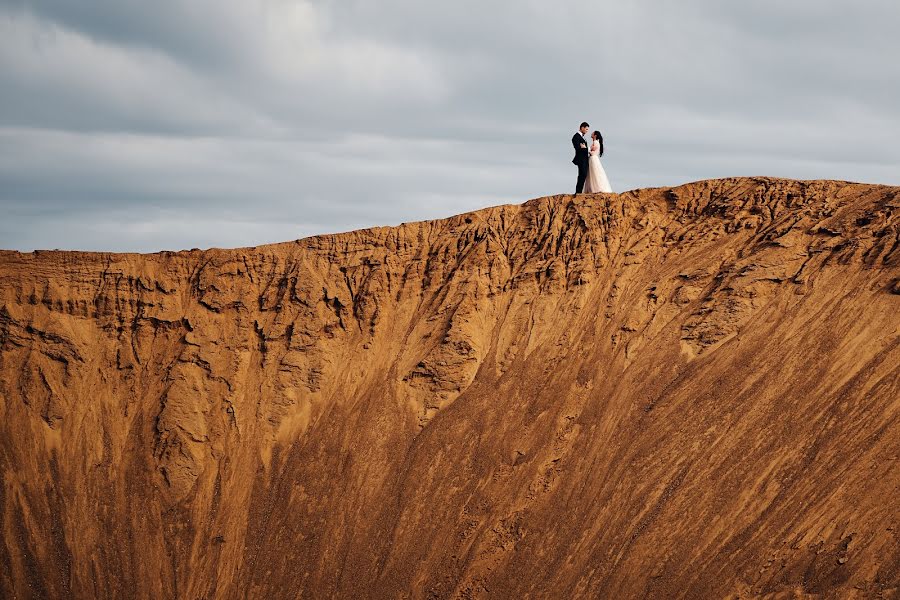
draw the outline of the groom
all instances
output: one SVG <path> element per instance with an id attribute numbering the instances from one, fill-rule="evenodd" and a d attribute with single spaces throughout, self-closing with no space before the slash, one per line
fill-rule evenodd
<path id="1" fill-rule="evenodd" d="M 578 168 L 578 175 L 576 187 L 576 194 L 582 193 L 588 173 L 589 153 L 589 146 L 585 137 L 590 127 L 587 122 L 582 122 L 579 129 L 580 133 L 573 134 L 572 143 L 576 153 L 572 161 Z"/>

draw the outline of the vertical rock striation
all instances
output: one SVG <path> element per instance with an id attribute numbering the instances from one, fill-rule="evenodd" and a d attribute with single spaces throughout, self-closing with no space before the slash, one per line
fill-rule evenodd
<path id="1" fill-rule="evenodd" d="M 548 197 L 442 219 L 242 249 L 138 254 L 0 251 L 0 591 L 8 598 L 251 598 L 358 597 L 386 598 L 609 597 L 890 597 L 900 592 L 900 249 L 900 188 L 837 182 L 757 178 L 719 180 L 612 195 Z"/>

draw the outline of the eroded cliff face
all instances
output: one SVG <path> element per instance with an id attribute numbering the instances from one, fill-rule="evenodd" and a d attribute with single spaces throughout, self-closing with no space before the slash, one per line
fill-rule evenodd
<path id="1" fill-rule="evenodd" d="M 433 221 L 329 235 L 262 247 L 140 255 L 67 252 L 0 253 L 0 463 L 2 467 L 0 583 L 5 598 L 256 598 L 347 597 L 399 598 L 744 597 L 759 594 L 894 597 L 900 585 L 900 424 L 900 188 L 833 182 L 800 182 L 758 178 L 721 180 L 614 195 L 549 197 Z"/>

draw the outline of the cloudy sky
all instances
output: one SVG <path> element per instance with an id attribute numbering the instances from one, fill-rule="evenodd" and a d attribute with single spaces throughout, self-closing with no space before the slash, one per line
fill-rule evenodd
<path id="1" fill-rule="evenodd" d="M 615 1 L 595 0 L 0 0 L 0 248 L 28 251 L 47 248 L 126 251 L 247 246 L 357 228 L 448 216 L 477 208 L 575 190 L 570 137 L 583 119 L 605 133 L 607 154 L 602 158 L 615 191 L 734 175 L 770 175 L 802 179 L 825 178 L 900 185 L 900 3 L 894 0 Z"/>

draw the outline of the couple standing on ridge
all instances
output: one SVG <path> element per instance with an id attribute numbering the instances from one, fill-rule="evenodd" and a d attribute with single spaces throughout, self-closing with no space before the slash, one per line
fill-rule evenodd
<path id="1" fill-rule="evenodd" d="M 590 127 L 587 122 L 582 122 L 579 131 L 573 136 L 572 143 L 576 153 L 572 162 L 578 167 L 578 177 L 576 187 L 576 193 L 595 193 L 600 192 L 611 193 L 612 191 L 608 178 L 598 158 L 603 155 L 603 139 L 600 131 L 593 131 L 590 143 L 585 137 Z"/>

